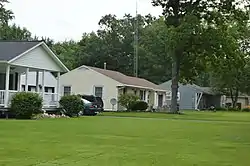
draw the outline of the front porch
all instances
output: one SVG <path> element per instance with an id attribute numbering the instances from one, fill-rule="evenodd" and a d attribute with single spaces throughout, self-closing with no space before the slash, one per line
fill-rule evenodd
<path id="1" fill-rule="evenodd" d="M 60 98 L 60 74 L 70 71 L 66 67 L 43 41 L 0 41 L 0 108 L 5 109 L 10 107 L 12 97 L 17 93 L 23 91 L 27 92 L 32 91 L 31 93 L 36 93 L 40 94 L 43 99 L 43 108 L 55 108 L 59 106 L 58 102 Z M 45 72 L 50 72 L 58 79 L 55 86 L 55 90 L 51 93 L 45 91 Z M 30 79 L 35 82 L 35 88 L 29 89 L 29 84 L 28 79 Z M 27 74 L 31 72 L 37 73 L 31 78 L 27 78 L 30 76 Z M 25 75 L 25 80 L 21 84 L 22 75 Z M 39 81 L 39 77 L 43 77 Z"/>
<path id="2" fill-rule="evenodd" d="M 38 93 L 43 99 L 43 107 L 46 108 L 57 108 L 59 105 L 60 95 L 59 91 L 60 79 L 60 72 L 57 72 L 57 85 L 55 93 L 53 93 L 45 92 L 45 72 L 49 72 L 48 71 L 31 68 L 6 64 L 0 64 L 0 107 L 6 108 L 10 107 L 12 97 L 17 93 L 22 91 L 34 93 Z M 29 88 L 28 79 L 32 79 L 36 80 L 36 86 L 35 91 L 29 91 Z M 29 78 L 28 72 L 36 72 L 36 77 L 34 78 Z M 21 75 L 25 75 L 25 85 L 21 85 Z M 39 82 L 39 73 L 42 73 L 42 82 L 40 85 Z M 21 87 L 23 86 L 24 88 Z"/>

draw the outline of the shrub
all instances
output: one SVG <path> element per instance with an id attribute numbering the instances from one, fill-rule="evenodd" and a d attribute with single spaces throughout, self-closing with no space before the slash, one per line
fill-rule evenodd
<path id="1" fill-rule="evenodd" d="M 227 108 L 222 107 L 218 107 L 214 109 L 217 111 L 227 111 Z"/>
<path id="2" fill-rule="evenodd" d="M 242 112 L 250 112 L 250 108 L 244 108 L 243 107 Z"/>
<path id="3" fill-rule="evenodd" d="M 70 117 L 78 116 L 80 111 L 83 111 L 84 107 L 84 104 L 80 97 L 77 95 L 66 95 L 68 96 L 63 96 L 60 101 L 60 104 L 61 106 L 64 110 L 64 114 Z"/>
<path id="4" fill-rule="evenodd" d="M 145 111 L 148 107 L 148 103 L 144 101 L 137 101 L 133 104 L 132 109 L 132 111 Z"/>
<path id="5" fill-rule="evenodd" d="M 131 94 L 122 94 L 124 95 L 120 95 L 118 101 L 118 102 L 121 106 L 125 107 L 127 111 L 131 111 L 133 106 L 135 103 L 135 102 L 139 100 L 139 97 L 135 95 Z"/>
<path id="6" fill-rule="evenodd" d="M 40 95 L 36 93 L 25 92 L 22 92 L 18 93 L 14 96 L 13 97 L 11 101 L 11 113 L 12 111 L 15 115 L 17 119 L 31 119 L 33 115 L 35 115 L 41 113 L 43 100 L 41 96 Z"/>

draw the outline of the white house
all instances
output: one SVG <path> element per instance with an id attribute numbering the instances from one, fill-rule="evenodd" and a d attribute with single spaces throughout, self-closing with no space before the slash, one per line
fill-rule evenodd
<path id="1" fill-rule="evenodd" d="M 44 107 L 57 107 L 60 94 L 60 75 L 68 71 L 68 69 L 49 48 L 43 41 L 0 41 L 0 107 L 8 108 L 12 97 L 15 93 L 23 91 L 34 91 L 34 93 L 39 93 L 43 97 L 44 101 Z M 57 88 L 53 91 L 47 89 L 47 93 L 46 90 L 45 83 L 50 82 L 46 79 L 50 79 L 52 77 L 47 77 L 47 72 L 48 74 L 52 73 L 56 76 L 56 80 Z M 33 87 L 28 86 L 30 80 L 30 85 L 33 85 Z M 21 75 L 25 73 L 25 77 Z"/>
<path id="2" fill-rule="evenodd" d="M 110 111 L 114 111 L 122 109 L 118 104 L 112 105 L 110 101 L 118 101 L 119 95 L 127 93 L 132 93 L 137 95 L 143 100 L 147 102 L 150 106 L 157 107 L 162 107 L 164 103 L 167 91 L 161 88 L 157 85 L 145 79 L 127 76 L 119 72 L 115 71 L 86 66 L 82 66 L 62 75 L 61 78 L 61 88 L 62 95 L 71 94 L 80 94 L 93 95 L 98 96 L 102 98 L 104 102 L 104 110 Z"/>

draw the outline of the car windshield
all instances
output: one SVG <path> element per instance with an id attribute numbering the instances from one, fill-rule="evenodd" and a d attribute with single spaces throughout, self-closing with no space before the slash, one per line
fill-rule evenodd
<path id="1" fill-rule="evenodd" d="M 82 98 L 91 102 L 96 102 L 96 100 L 94 96 L 91 96 L 83 95 Z"/>
<path id="2" fill-rule="evenodd" d="M 91 103 L 91 102 L 85 99 L 82 99 L 82 100 L 84 104 L 88 104 Z"/>

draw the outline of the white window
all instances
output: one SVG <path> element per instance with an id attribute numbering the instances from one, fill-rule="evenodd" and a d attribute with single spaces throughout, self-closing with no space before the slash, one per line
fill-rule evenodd
<path id="1" fill-rule="evenodd" d="M 71 86 L 64 86 L 63 88 L 64 96 L 67 95 L 71 95 Z"/>
<path id="2" fill-rule="evenodd" d="M 166 96 L 166 100 L 171 100 L 172 98 L 172 92 L 167 92 Z M 180 92 L 178 92 L 177 95 L 177 101 L 180 101 Z"/>
<path id="3" fill-rule="evenodd" d="M 103 87 L 101 87 L 95 86 L 94 89 L 94 93 L 96 97 L 100 97 L 103 98 Z"/>
<path id="4" fill-rule="evenodd" d="M 146 91 L 142 90 L 140 90 L 140 100 L 145 101 L 146 99 Z"/>

